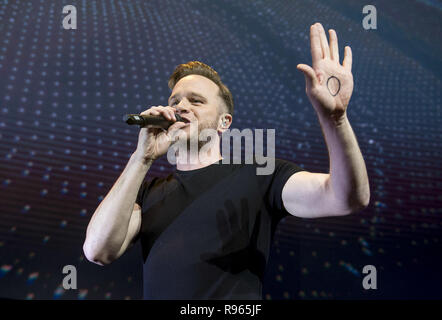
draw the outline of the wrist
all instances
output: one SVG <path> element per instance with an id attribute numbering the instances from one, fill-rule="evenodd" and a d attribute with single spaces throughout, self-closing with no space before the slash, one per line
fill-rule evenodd
<path id="1" fill-rule="evenodd" d="M 155 160 L 155 159 L 147 157 L 142 153 L 137 151 L 135 151 L 131 156 L 131 161 L 141 164 L 141 165 L 150 167 L 153 163 Z"/>
<path id="2" fill-rule="evenodd" d="M 328 114 L 321 112 L 317 112 L 318 117 L 321 123 L 334 126 L 335 127 L 339 127 L 345 124 L 348 120 L 346 110 L 340 112 L 326 113 Z"/>

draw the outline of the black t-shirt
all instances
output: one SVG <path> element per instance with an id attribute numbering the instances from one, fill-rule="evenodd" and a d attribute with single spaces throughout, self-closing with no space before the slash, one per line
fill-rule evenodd
<path id="1" fill-rule="evenodd" d="M 283 187 L 292 174 L 305 170 L 291 162 L 275 158 L 275 171 L 269 175 L 257 175 L 257 164 L 224 164 L 220 161 L 202 168 L 188 171 L 175 170 L 165 178 L 151 178 L 143 182 L 139 190 L 136 202 L 142 207 L 142 221 L 139 236 L 143 253 L 144 299 L 262 299 L 262 283 L 276 226 L 283 217 L 289 214 L 284 208 L 281 195 Z"/>

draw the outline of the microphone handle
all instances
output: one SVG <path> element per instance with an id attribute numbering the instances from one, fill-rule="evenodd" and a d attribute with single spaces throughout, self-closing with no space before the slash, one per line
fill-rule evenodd
<path id="1" fill-rule="evenodd" d="M 147 116 L 142 116 L 138 114 L 128 114 L 124 115 L 123 119 L 127 124 L 132 125 L 138 125 L 141 127 L 140 128 L 148 125 L 152 125 L 158 127 L 160 127 L 166 129 L 171 125 L 175 122 L 174 121 L 170 121 L 160 115 L 158 116 L 150 115 L 146 117 Z M 177 121 L 182 121 L 182 119 L 179 114 L 175 114 Z"/>

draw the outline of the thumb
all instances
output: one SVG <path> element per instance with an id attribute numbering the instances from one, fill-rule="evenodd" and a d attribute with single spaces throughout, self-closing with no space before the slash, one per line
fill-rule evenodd
<path id="1" fill-rule="evenodd" d="M 318 85 L 318 80 L 315 72 L 310 66 L 303 64 L 298 64 L 296 68 L 302 72 L 303 72 L 307 84 L 311 86 L 315 86 Z"/>
<path id="2" fill-rule="evenodd" d="M 184 134 L 183 133 L 180 129 L 186 125 L 185 123 L 181 121 L 178 121 L 173 124 L 167 129 L 166 134 L 170 141 L 174 141 L 178 135 L 178 138 L 180 134 Z"/>

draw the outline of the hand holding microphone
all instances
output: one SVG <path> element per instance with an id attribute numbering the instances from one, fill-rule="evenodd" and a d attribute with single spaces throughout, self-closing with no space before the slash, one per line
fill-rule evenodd
<path id="1" fill-rule="evenodd" d="M 126 114 L 123 119 L 127 124 L 132 125 L 138 125 L 142 127 L 149 125 L 157 127 L 166 129 L 176 121 L 169 120 L 165 117 L 161 115 L 143 114 Z M 174 114 L 174 118 L 177 121 L 184 121 L 179 114 Z"/>
<path id="2" fill-rule="evenodd" d="M 124 118 L 125 122 L 132 125 L 140 125 L 141 129 L 139 135 L 137 148 L 135 154 L 144 161 L 155 160 L 167 152 L 175 132 L 187 124 L 188 120 L 175 113 L 175 108 L 168 106 L 156 106 L 148 109 L 138 115 L 126 115 Z"/>

